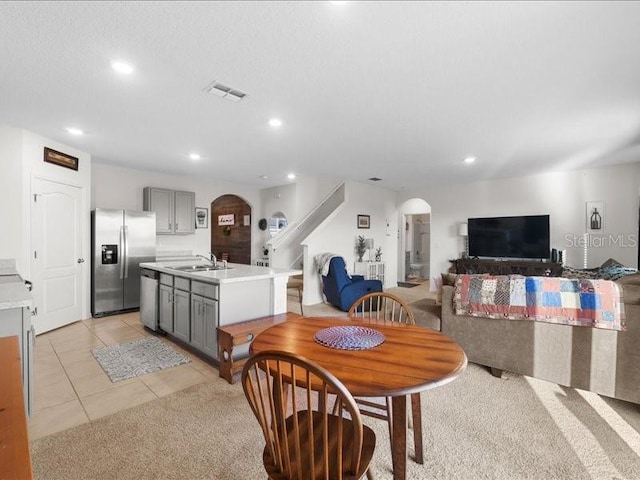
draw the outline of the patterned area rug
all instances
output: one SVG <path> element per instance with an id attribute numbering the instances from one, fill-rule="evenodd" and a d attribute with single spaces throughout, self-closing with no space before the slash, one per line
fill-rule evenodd
<path id="1" fill-rule="evenodd" d="M 150 337 L 112 346 L 91 350 L 94 356 L 112 382 L 116 382 L 150 373 L 189 362 L 189 359 L 155 337 Z"/>

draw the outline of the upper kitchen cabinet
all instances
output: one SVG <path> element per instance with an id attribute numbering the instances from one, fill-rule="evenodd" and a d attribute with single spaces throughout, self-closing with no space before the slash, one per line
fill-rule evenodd
<path id="1" fill-rule="evenodd" d="M 156 234 L 193 234 L 195 229 L 195 192 L 176 191 L 151 187 L 145 187 L 144 192 L 143 209 L 146 211 L 154 211 L 156 214 Z"/>

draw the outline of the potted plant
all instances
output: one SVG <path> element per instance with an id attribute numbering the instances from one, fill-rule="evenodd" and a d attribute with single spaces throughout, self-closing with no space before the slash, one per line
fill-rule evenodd
<path id="1" fill-rule="evenodd" d="M 380 260 L 381 262 L 382 251 L 381 247 L 379 247 L 376 249 L 375 256 L 375 261 L 379 262 Z"/>
<path id="2" fill-rule="evenodd" d="M 355 250 L 357 256 L 358 262 L 362 262 L 366 249 L 365 237 L 361 235 L 357 237 L 356 241 Z"/>

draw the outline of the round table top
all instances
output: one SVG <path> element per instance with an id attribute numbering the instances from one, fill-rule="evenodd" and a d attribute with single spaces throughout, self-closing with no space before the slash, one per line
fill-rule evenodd
<path id="1" fill-rule="evenodd" d="M 369 397 L 406 395 L 430 389 L 452 381 L 465 369 L 467 362 L 466 354 L 455 341 L 437 331 L 417 326 L 394 323 L 331 317 L 301 317 L 270 327 L 255 337 L 249 350 L 254 354 L 268 350 L 277 350 L 289 352 L 302 356 L 324 367 L 337 377 L 354 396 Z M 321 345 L 314 340 L 315 332 L 332 326 L 361 326 L 377 330 L 386 337 L 383 343 L 370 349 L 362 350 L 342 350 Z"/>

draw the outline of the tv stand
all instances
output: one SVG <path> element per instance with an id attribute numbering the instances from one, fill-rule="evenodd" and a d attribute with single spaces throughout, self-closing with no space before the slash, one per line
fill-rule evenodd
<path id="1" fill-rule="evenodd" d="M 452 261 L 456 274 L 481 274 L 502 275 L 517 274 L 525 276 L 545 276 L 558 277 L 562 275 L 562 263 L 535 261 L 537 260 L 513 260 L 504 258 L 495 260 L 491 259 L 465 258 L 461 258 Z"/>

